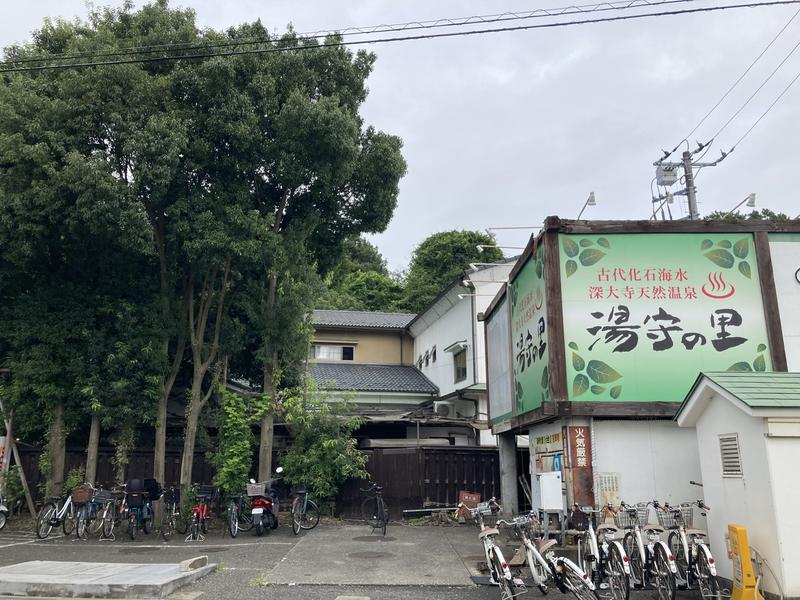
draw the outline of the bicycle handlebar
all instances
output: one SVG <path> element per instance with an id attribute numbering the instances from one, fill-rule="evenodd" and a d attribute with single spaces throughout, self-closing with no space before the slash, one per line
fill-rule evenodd
<path id="1" fill-rule="evenodd" d="M 380 487 L 377 483 L 370 481 L 368 481 L 369 487 L 365 489 L 360 488 L 358 489 L 362 492 L 370 492 L 374 491 Z"/>

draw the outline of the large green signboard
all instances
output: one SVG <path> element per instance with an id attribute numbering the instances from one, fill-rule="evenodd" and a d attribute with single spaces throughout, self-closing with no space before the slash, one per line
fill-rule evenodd
<path id="1" fill-rule="evenodd" d="M 511 313 L 511 335 L 514 375 L 514 415 L 521 415 L 537 408 L 550 398 L 550 390 L 548 368 L 548 335 L 546 317 L 544 267 L 542 246 L 539 246 L 536 252 L 528 261 L 510 286 L 512 306 Z"/>
<path id="2" fill-rule="evenodd" d="M 681 401 L 700 371 L 771 371 L 759 281 L 751 234 L 623 234 L 605 235 L 559 235 L 562 294 L 569 399 L 579 401 Z"/>

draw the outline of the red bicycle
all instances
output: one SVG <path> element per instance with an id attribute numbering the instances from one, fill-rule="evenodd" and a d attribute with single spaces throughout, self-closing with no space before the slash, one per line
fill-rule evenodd
<path id="1" fill-rule="evenodd" d="M 201 485 L 197 487 L 196 496 L 197 504 L 192 507 L 191 514 L 191 521 L 189 534 L 185 541 L 204 541 L 207 530 L 207 522 L 210 517 L 209 507 L 209 503 L 213 501 L 216 496 L 217 490 L 214 486 L 206 485 Z"/>

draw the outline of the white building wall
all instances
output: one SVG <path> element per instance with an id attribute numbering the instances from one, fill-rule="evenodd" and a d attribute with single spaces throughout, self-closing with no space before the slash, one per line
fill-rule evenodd
<path id="1" fill-rule="evenodd" d="M 727 558 L 725 538 L 728 524 L 738 524 L 747 527 L 750 545 L 761 551 L 779 577 L 783 577 L 776 538 L 776 519 L 771 491 L 772 486 L 764 435 L 763 420 L 750 417 L 724 399 L 714 397 L 696 423 L 696 433 L 699 451 L 702 458 L 701 464 L 703 489 L 694 495 L 702 495 L 712 509 L 708 514 L 707 525 L 711 550 L 717 560 L 718 575 L 732 581 L 732 562 Z M 742 463 L 743 478 L 723 477 L 718 435 L 738 432 Z M 762 587 L 767 591 L 777 593 L 775 585 L 766 577 Z M 795 497 L 793 510 L 797 510 Z M 793 461 L 796 466 L 797 458 L 796 454 Z M 791 472 L 796 474 L 796 467 Z"/>
<path id="2" fill-rule="evenodd" d="M 471 304 L 468 297 L 462 301 L 458 301 L 456 296 L 456 303 L 444 314 L 414 339 L 414 359 L 416 364 L 417 358 L 436 347 L 436 361 L 422 366 L 421 372 L 432 381 L 439 389 L 440 396 L 444 396 L 460 388 L 468 386 L 474 382 L 473 357 L 475 350 L 472 344 L 472 323 Z M 446 347 L 460 340 L 466 340 L 469 345 L 467 349 L 467 378 L 457 383 L 454 380 L 454 354 L 450 352 L 443 352 Z"/>
<path id="3" fill-rule="evenodd" d="M 797 476 L 798 462 L 800 455 L 800 437 L 779 437 L 774 438 L 764 438 L 769 462 L 769 475 L 773 483 L 774 505 L 774 521 L 779 524 L 776 534 L 781 561 L 779 566 L 783 573 L 783 585 L 785 597 L 800 597 L 800 545 L 797 538 L 800 533 L 800 510 L 798 510 L 798 498 L 800 498 L 800 481 Z M 751 545 L 763 552 L 762 547 L 753 540 L 753 533 L 749 532 Z M 770 511 L 770 506 L 762 506 L 761 511 Z M 771 565 L 775 564 L 768 558 Z"/>
<path id="4" fill-rule="evenodd" d="M 679 428 L 673 421 L 649 420 L 595 420 L 593 425 L 595 481 L 601 473 L 618 473 L 619 498 L 627 503 L 646 502 L 655 499 L 672 504 L 701 497 L 702 492 L 699 487 L 689 485 L 689 480 L 700 481 L 700 466 L 696 433 L 692 429 Z M 596 494 L 596 501 L 600 502 L 600 496 Z"/>
<path id="5" fill-rule="evenodd" d="M 782 329 L 786 352 L 788 371 L 800 371 L 800 310 L 800 285 L 796 278 L 796 274 L 800 268 L 800 240 L 795 234 L 772 234 L 770 238 L 770 250 Z"/>

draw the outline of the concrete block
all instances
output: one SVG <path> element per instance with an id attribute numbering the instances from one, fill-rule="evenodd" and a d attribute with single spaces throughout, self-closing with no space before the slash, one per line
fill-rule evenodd
<path id="1" fill-rule="evenodd" d="M 208 564 L 208 557 L 209 556 L 205 555 L 200 556 L 185 560 L 179 563 L 179 572 L 187 572 L 192 571 L 199 568 L 204 567 Z"/>

